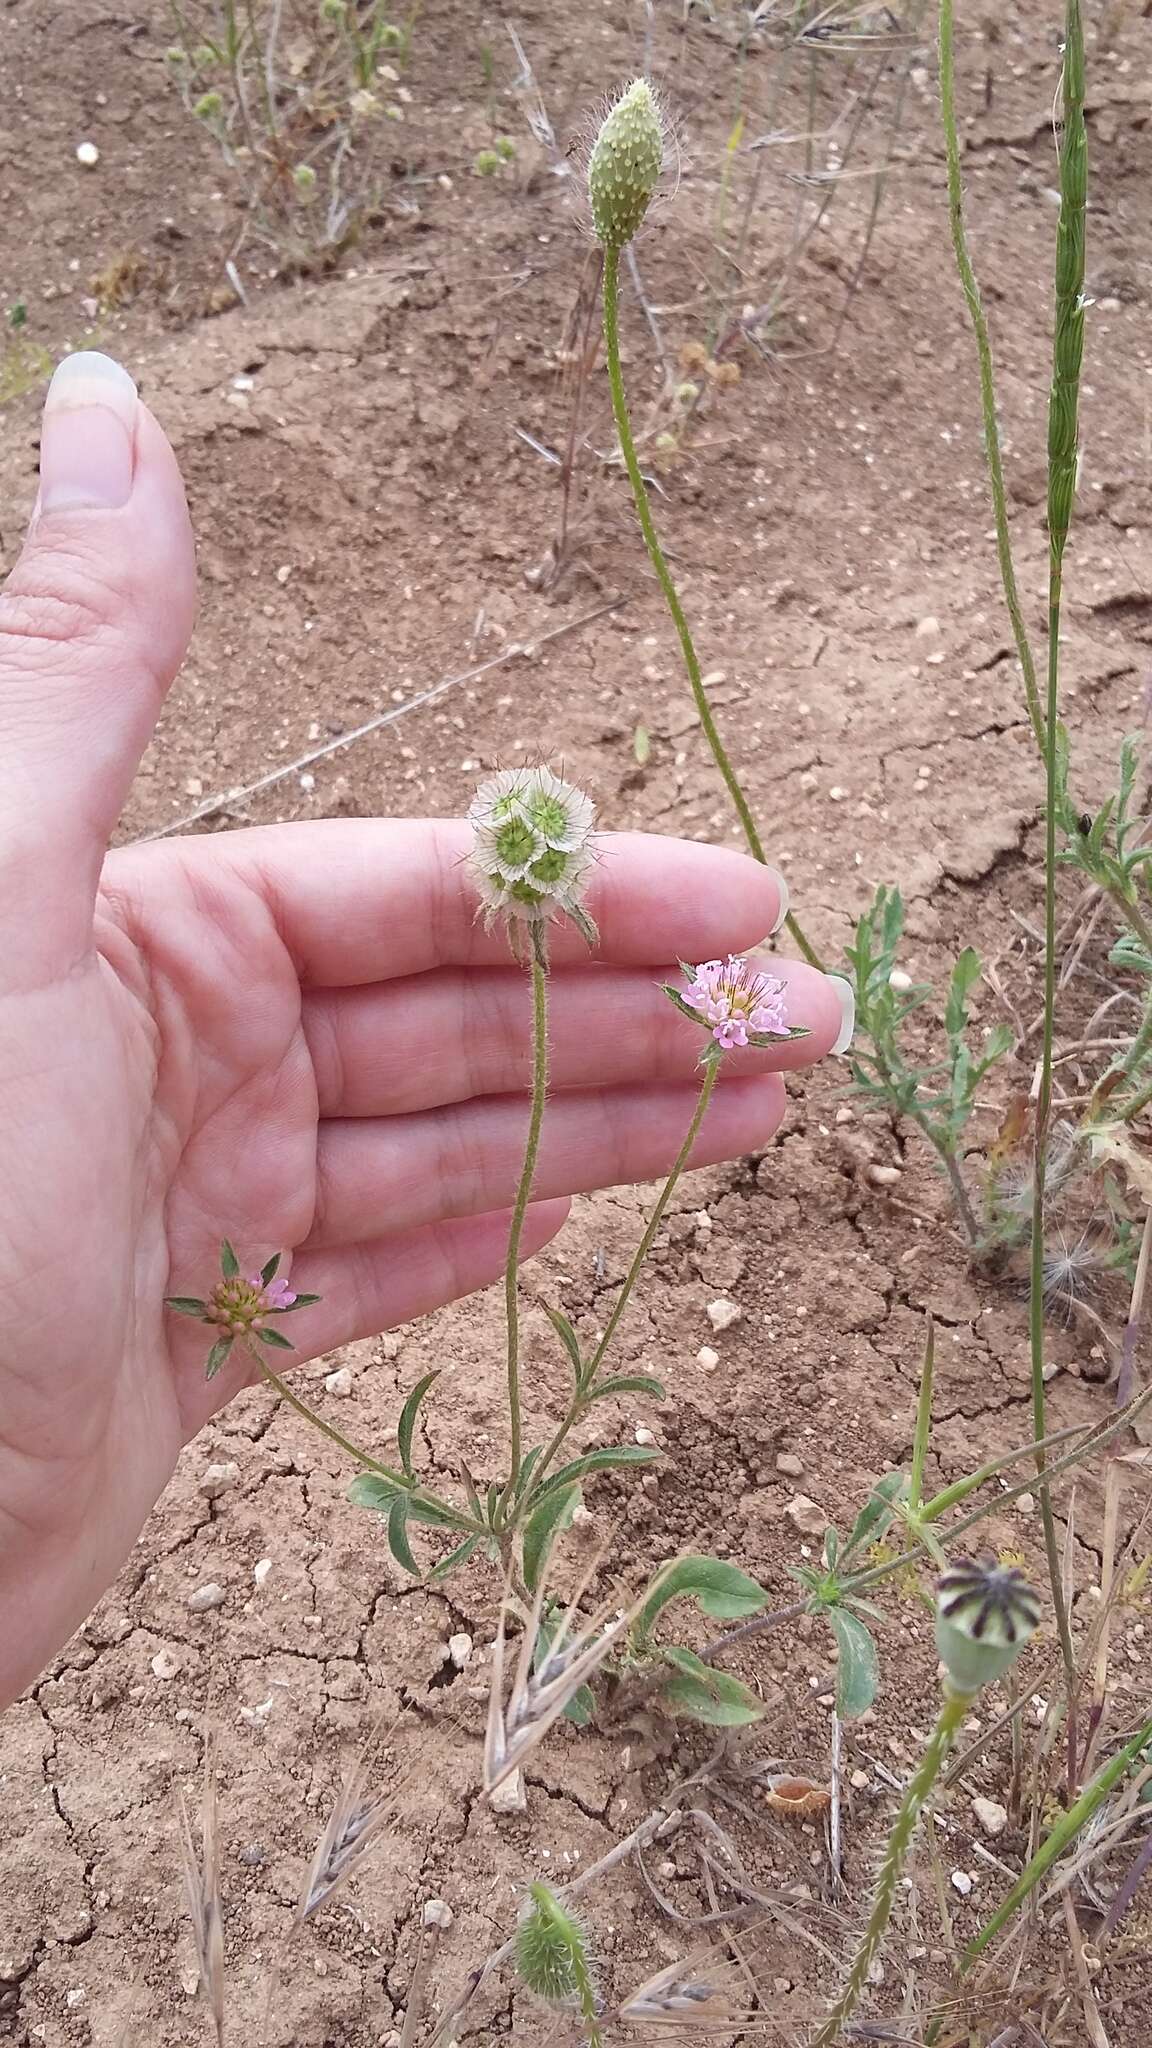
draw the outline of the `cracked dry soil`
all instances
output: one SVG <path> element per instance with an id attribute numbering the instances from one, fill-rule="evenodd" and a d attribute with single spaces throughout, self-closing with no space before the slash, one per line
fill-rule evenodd
<path id="1" fill-rule="evenodd" d="M 559 350 L 586 255 L 571 190 L 521 138 L 516 172 L 497 182 L 468 174 L 487 136 L 478 45 L 503 31 L 433 0 L 419 14 L 390 203 L 338 276 L 252 288 L 250 304 L 208 317 L 234 215 L 207 139 L 189 129 L 164 86 L 165 8 L 13 0 L 4 15 L 14 93 L 0 129 L 1 268 L 49 349 L 84 335 L 79 296 L 120 251 L 140 253 L 135 298 L 100 315 L 98 340 L 125 359 L 179 448 L 198 534 L 205 600 L 195 643 L 122 821 L 125 837 L 155 831 L 395 705 L 395 723 L 247 800 L 219 805 L 200 830 L 289 816 L 461 811 L 479 767 L 542 745 L 595 793 L 605 825 L 734 838 L 616 470 L 586 452 L 577 491 L 578 566 L 551 594 L 530 578 L 556 525 L 555 473 L 515 430 L 559 447 L 567 421 Z M 54 2048 L 207 2042 L 178 1867 L 175 1794 L 195 1799 L 206 1742 L 218 1759 L 230 2035 L 298 2048 L 398 2043 L 429 1895 L 453 1907 L 431 1977 L 432 2012 L 509 1931 L 527 1877 L 565 1878 L 602 1855 L 710 1753 L 704 1737 L 648 1718 L 606 1732 L 558 1730 L 532 1760 L 525 1814 L 495 1818 L 476 1793 L 496 1582 L 481 1569 L 436 1591 L 403 1580 L 374 1528 L 343 1499 L 347 1473 L 327 1445 L 256 1390 L 193 1443 L 116 1588 L 0 1731 L 0 2037 Z M 927 978 L 968 942 L 995 961 L 1018 1009 L 1035 1009 L 1018 923 L 1038 918 L 1038 772 L 1022 711 L 990 547 L 972 350 L 948 251 L 932 52 L 917 52 L 890 188 L 839 351 L 829 351 L 871 191 L 849 182 L 798 270 L 778 353 L 714 395 L 661 478 L 660 510 L 723 720 L 764 830 L 816 941 L 834 955 L 878 881 L 897 881 L 909 904 L 908 967 Z M 601 1435 L 652 1428 L 667 1458 L 638 1488 L 598 1482 L 572 1560 L 611 1536 L 615 1578 L 629 1586 L 681 1545 L 734 1557 L 783 1600 L 804 1545 L 785 1509 L 799 1490 L 845 1522 L 877 1473 L 908 1456 L 926 1315 L 939 1332 L 934 1470 L 944 1481 L 1030 1435 L 1024 1299 L 1018 1276 L 973 1274 L 917 1139 L 842 1105 L 844 1075 L 830 1070 L 791 1096 L 788 1122 L 769 1149 L 684 1183 L 624 1331 L 620 1360 L 667 1379 L 669 1403 L 597 1415 Z M 1139 6 L 1090 6 L 1092 192 L 1085 471 L 1068 581 L 1067 708 L 1086 802 L 1108 789 L 1120 734 L 1142 720 L 1152 626 L 1149 36 Z M 1010 1 L 964 51 L 965 159 L 972 230 L 995 333 L 1021 580 L 1038 633 L 1046 547 L 1041 500 L 1057 8 Z M 900 1776 L 933 1709 L 934 1671 L 916 1603 L 886 1595 L 880 1701 L 846 1736 L 845 1889 L 835 1892 L 823 1837 L 748 1805 L 716 1805 L 757 1885 L 793 1894 L 787 1918 L 743 1930 L 739 1952 L 769 2001 L 769 2037 L 798 2041 L 835 1981 Z M 431 1363 L 443 1368 L 422 1445 L 433 1469 L 495 1472 L 502 1457 L 498 1303 L 484 1297 L 304 1371 L 314 1399 L 337 1362 L 353 1375 L 338 1421 L 386 1446 L 405 1392 Z M 685 126 L 685 178 L 638 251 L 671 351 L 699 335 L 737 57 L 729 20 L 683 25 L 672 5 L 653 10 L 654 61 Z M 554 1414 L 565 1372 L 539 1300 L 594 1328 L 635 1240 L 646 1191 L 625 1189 L 579 1202 L 569 1229 L 527 1274 L 526 1361 L 532 1422 Z M 946 1984 L 945 1951 L 974 1931 L 1025 1849 L 1009 1832 L 989 1863 L 973 1840 L 972 1793 L 1002 1794 L 1007 1753 L 997 1745 L 945 1809 L 943 1863 L 974 1875 L 944 1934 L 927 1864 L 894 1929 L 875 2010 Z M 830 1640 L 809 1622 L 746 1642 L 732 1662 L 767 1708 L 731 1765 L 768 1757 L 823 1777 L 830 1753 Z M 581 108 L 637 65 L 642 8 L 524 2 L 516 17 L 564 144 Z M 294 1902 L 346 1758 L 375 1729 L 396 1819 L 359 1878 L 301 1934 L 289 1933 Z M 604 1981 L 621 1990 L 700 1945 L 627 1864 L 586 1903 Z M 1053 1331 L 1052 1426 L 1104 1417 L 1110 1400 L 1089 1328 Z M 4 567 L 35 493 L 37 393 L 3 413 Z M 1133 1952 L 1096 1983 L 1113 2044 L 1144 2041 L 1146 1902 Z M 472 2007 L 462 2039 L 543 2042 L 550 2025 L 496 1978 Z M 1142 1624 L 1118 1629 L 1112 1726 L 1126 1726 L 1149 1689 Z M 796 190 L 772 179 L 751 252 L 766 275 L 786 247 Z M 1082 1593 L 1098 1571 L 1102 1496 L 1092 1480 L 1079 1488 L 1072 1561 Z M 653 1876 L 683 1916 L 708 1909 L 696 1856 L 676 1842 Z M 642 405 L 660 393 L 649 331 L 629 298 L 625 354 Z M 744 1311 L 703 1371 L 707 1302 L 723 1291 Z M 1012 1511 L 989 1534 L 1039 1565 L 1036 1522 Z M 1045 2023 L 1052 2046 L 1084 2040 L 1080 2008 L 1055 1996 Z M 407 711 L 416 693 L 519 645 L 529 649 Z M 588 399 L 591 449 L 611 445 L 601 378 Z M 990 2043 L 1005 2022 L 998 2003 L 972 2016 L 973 2042 Z M 1033 1972 L 1057 1986 L 1068 1961 L 1055 1942 Z M 754 50 L 747 89 L 759 108 L 770 74 Z M 463 1671 L 445 1663 L 449 1635 L 475 1640 Z M 210 1464 L 235 1464 L 236 1484 L 204 1491 Z M 80 136 L 101 148 L 96 174 L 74 161 Z M 211 1583 L 223 1602 L 195 1613 L 188 1598 Z M 990 1101 L 976 1137 L 993 1135 L 1004 1093 Z M 866 1170 L 879 1161 L 901 1176 L 882 1191 Z M 1050 1640 L 1027 1675 L 1045 1685 Z"/>

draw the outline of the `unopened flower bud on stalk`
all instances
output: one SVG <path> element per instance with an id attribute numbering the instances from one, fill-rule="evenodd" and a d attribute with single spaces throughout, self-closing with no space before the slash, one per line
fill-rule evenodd
<path id="1" fill-rule="evenodd" d="M 636 79 L 613 106 L 601 126 L 589 161 L 589 193 L 595 233 L 605 248 L 620 249 L 633 239 L 643 221 L 661 173 L 663 150 L 661 122 L 651 87 L 644 78 Z"/>
<path id="2" fill-rule="evenodd" d="M 544 767 L 503 770 L 480 785 L 467 814 L 474 834 L 470 865 L 489 923 L 498 915 L 540 926 L 555 915 L 567 916 L 591 943 L 596 942 L 596 928 L 583 907 L 583 897 L 592 860 L 591 843 L 595 816 L 593 804 L 585 794 Z"/>
<path id="3" fill-rule="evenodd" d="M 962 1559 L 938 1580 L 936 1591 L 936 1645 L 954 1691 L 971 1696 L 1000 1678 L 1015 1662 L 1040 1624 L 1040 1600 L 1019 1569 L 1000 1565 L 993 1557 L 977 1561 Z"/>

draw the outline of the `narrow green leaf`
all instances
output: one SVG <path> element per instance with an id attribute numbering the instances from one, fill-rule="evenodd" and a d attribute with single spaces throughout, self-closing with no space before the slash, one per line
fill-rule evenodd
<path id="1" fill-rule="evenodd" d="M 760 1585 L 735 1566 L 707 1556 L 691 1555 L 677 1560 L 657 1578 L 638 1616 L 632 1632 L 634 1643 L 641 1645 L 647 1640 L 658 1617 L 665 1607 L 677 1598 L 692 1598 L 709 1617 L 720 1619 L 740 1619 L 759 1611 L 766 1605 L 767 1595 Z"/>
<path id="2" fill-rule="evenodd" d="M 394 1501 L 398 1495 L 406 1500 L 409 1519 L 429 1526 L 466 1530 L 473 1534 L 469 1518 L 448 1504 L 425 1492 L 407 1490 L 378 1473 L 360 1473 L 351 1481 L 347 1490 L 347 1498 L 353 1503 L 378 1514 L 390 1515 Z"/>
<path id="3" fill-rule="evenodd" d="M 221 1244 L 220 1261 L 222 1275 L 227 1278 L 236 1277 L 240 1271 L 239 1261 L 234 1249 L 226 1238 Z"/>
<path id="4" fill-rule="evenodd" d="M 402 1468 L 407 1476 L 414 1477 L 411 1455 L 412 1442 L 418 1411 L 423 1398 L 439 1376 L 439 1369 L 435 1369 L 423 1377 L 417 1384 L 405 1402 L 398 1424 L 397 1437 Z"/>
<path id="5" fill-rule="evenodd" d="M 215 1343 L 208 1354 L 205 1367 L 205 1377 L 208 1381 L 215 1377 L 228 1358 L 234 1341 L 232 1337 L 225 1337 Z"/>
<path id="6" fill-rule="evenodd" d="M 674 1675 L 664 1681 L 660 1691 L 660 1700 L 681 1716 L 714 1726 L 733 1726 L 748 1725 L 763 1718 L 765 1709 L 748 1687 L 730 1674 L 707 1665 L 689 1651 L 675 1647 L 664 1652 L 665 1661 L 674 1667 Z"/>
<path id="7" fill-rule="evenodd" d="M 907 1483 L 904 1473 L 897 1469 L 882 1476 L 873 1487 L 869 1498 L 860 1511 L 846 1544 L 844 1555 L 845 1560 L 867 1543 L 881 1541 L 892 1524 L 894 1506 L 902 1497 Z"/>
<path id="8" fill-rule="evenodd" d="M 681 993 L 669 984 L 661 984 L 662 990 L 680 1013 L 699 1027 L 709 1030 L 706 1020 L 694 1009 L 689 1004 Z"/>
<path id="9" fill-rule="evenodd" d="M 530 1592 L 535 1592 L 548 1559 L 552 1543 L 559 1532 L 568 1527 L 580 1496 L 579 1483 L 574 1483 L 547 1495 L 525 1522 L 522 1538 L 523 1572 L 526 1586 Z"/>
<path id="10" fill-rule="evenodd" d="M 969 946 L 960 954 L 953 968 L 945 1012 L 945 1029 L 951 1039 L 956 1040 L 968 1025 L 968 997 L 981 976 L 981 961 L 977 952 Z"/>
<path id="11" fill-rule="evenodd" d="M 856 1718 L 872 1705 L 879 1686 L 879 1663 L 875 1642 L 866 1625 L 841 1605 L 824 1609 L 839 1649 L 836 1702 L 838 1715 L 844 1720 Z"/>
<path id="12" fill-rule="evenodd" d="M 278 1252 L 269 1259 L 261 1270 L 261 1282 L 265 1286 L 275 1277 L 281 1263 L 282 1254 Z"/>
<path id="13" fill-rule="evenodd" d="M 645 1394 L 657 1400 L 666 1399 L 666 1390 L 659 1380 L 647 1375 L 623 1375 L 609 1378 L 599 1382 L 589 1390 L 585 1398 L 589 1405 L 594 1401 L 614 1395 L 633 1393 Z"/>
<path id="14" fill-rule="evenodd" d="M 277 1330 L 266 1327 L 257 1327 L 254 1332 L 261 1342 L 270 1348 L 285 1350 L 296 1350 L 295 1346 Z"/>
<path id="15" fill-rule="evenodd" d="M 166 1297 L 164 1304 L 167 1309 L 203 1320 L 207 1304 L 202 1300 L 191 1297 Z"/>
<path id="16" fill-rule="evenodd" d="M 439 1582 L 447 1577 L 470 1560 L 480 1540 L 479 1535 L 471 1535 L 436 1564 L 427 1575 L 430 1582 Z"/>
<path id="17" fill-rule="evenodd" d="M 301 1309 L 314 1305 L 324 1298 L 318 1294 L 302 1293 L 297 1295 L 295 1301 L 284 1309 L 270 1311 L 270 1313 L 281 1314 L 289 1314 Z"/>
<path id="18" fill-rule="evenodd" d="M 642 723 L 638 723 L 634 729 L 633 738 L 633 752 L 636 763 L 642 767 L 648 762 L 651 750 L 650 736 L 647 729 Z"/>
<path id="19" fill-rule="evenodd" d="M 557 1333 L 569 1358 L 578 1383 L 582 1372 L 582 1358 L 578 1336 L 568 1318 L 559 1310 L 544 1304 L 545 1312 Z"/>
<path id="20" fill-rule="evenodd" d="M 409 1497 L 403 1494 L 397 1494 L 392 1503 L 388 1518 L 388 1543 L 394 1557 L 401 1566 L 414 1577 L 419 1577 L 420 1573 L 411 1549 L 407 1533 L 407 1522 L 409 1511 Z"/>
<path id="21" fill-rule="evenodd" d="M 544 1481 L 537 1496 L 538 1501 L 570 1482 L 593 1472 L 651 1463 L 661 1455 L 657 1450 L 638 1446 L 615 1446 L 586 1454 L 561 1467 Z"/>
<path id="22" fill-rule="evenodd" d="M 590 1686 L 582 1685 L 574 1694 L 563 1711 L 563 1717 L 579 1728 L 586 1727 L 592 1721 L 595 1710 L 595 1698 Z"/>

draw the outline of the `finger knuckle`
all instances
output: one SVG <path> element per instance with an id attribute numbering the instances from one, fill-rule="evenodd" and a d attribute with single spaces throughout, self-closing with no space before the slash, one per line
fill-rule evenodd
<path id="1" fill-rule="evenodd" d="M 18 564 L 0 596 L 0 642 L 34 657 L 41 652 L 54 660 L 57 648 L 99 643 L 118 630 L 118 622 L 124 615 L 127 593 L 110 578 L 105 569 L 80 550 L 65 551 L 54 549 L 50 554 L 34 555 Z"/>

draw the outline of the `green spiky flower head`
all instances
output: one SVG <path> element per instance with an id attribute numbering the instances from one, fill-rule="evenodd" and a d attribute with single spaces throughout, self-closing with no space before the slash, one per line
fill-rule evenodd
<path id="1" fill-rule="evenodd" d="M 474 835 L 470 865 L 488 921 L 503 913 L 508 919 L 541 925 L 557 914 L 568 917 L 592 943 L 596 938 L 595 927 L 581 905 L 592 860 L 590 845 L 595 812 L 590 798 L 544 766 L 503 770 L 479 786 L 468 813 Z"/>
<path id="2" fill-rule="evenodd" d="M 595 233 L 604 247 L 620 249 L 633 239 L 643 221 L 660 176 L 663 156 L 663 134 L 658 106 L 648 81 L 640 77 L 631 83 L 610 110 L 600 128 L 589 162 L 589 193 Z"/>
<path id="3" fill-rule="evenodd" d="M 1036 1630 L 1040 1620 L 1040 1599 L 1018 1568 L 1001 1565 L 993 1557 L 977 1561 L 961 1558 L 938 1582 L 936 1590 L 936 1644 L 954 1691 L 972 1695 L 999 1679 L 1012 1666 Z"/>

